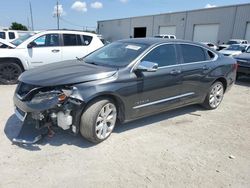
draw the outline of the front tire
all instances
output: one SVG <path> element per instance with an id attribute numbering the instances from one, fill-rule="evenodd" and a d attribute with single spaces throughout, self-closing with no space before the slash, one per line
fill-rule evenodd
<path id="1" fill-rule="evenodd" d="M 3 63 L 0 63 L 0 82 L 3 84 L 7 85 L 12 84 L 16 84 L 18 82 L 18 78 L 22 72 L 23 72 L 21 67 L 17 64 L 13 62 L 7 62 Z"/>
<path id="2" fill-rule="evenodd" d="M 113 130 L 115 126 L 117 117 L 117 110 L 115 105 L 113 101 L 109 99 L 97 99 L 90 103 L 86 108 L 83 113 L 81 117 L 80 130 L 82 136 L 88 140 L 94 143 L 99 143 L 105 140 L 109 137 Z"/>
<path id="3" fill-rule="evenodd" d="M 223 84 L 219 81 L 216 81 L 210 88 L 208 93 L 204 101 L 203 106 L 208 109 L 210 110 L 215 109 L 219 106 L 222 101 L 224 94 L 224 88 Z"/>

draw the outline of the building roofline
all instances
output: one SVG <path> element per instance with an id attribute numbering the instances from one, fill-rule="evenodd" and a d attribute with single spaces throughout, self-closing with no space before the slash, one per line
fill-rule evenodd
<path id="1" fill-rule="evenodd" d="M 199 11 L 206 10 L 211 10 L 224 8 L 235 7 L 250 5 L 250 3 L 244 3 L 240 4 L 228 5 L 215 7 L 207 8 L 203 8 L 190 10 L 184 11 L 169 12 L 165 13 L 155 14 L 148 15 L 136 16 L 121 18 L 113 19 L 101 20 L 97 21 L 98 23 L 101 22 L 113 21 L 117 20 L 121 20 L 137 18 L 146 17 L 157 16 L 169 14 L 172 14 L 187 13 Z"/>

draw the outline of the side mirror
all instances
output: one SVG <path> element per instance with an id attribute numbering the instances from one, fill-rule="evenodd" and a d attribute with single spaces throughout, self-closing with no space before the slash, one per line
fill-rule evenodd
<path id="1" fill-rule="evenodd" d="M 34 42 L 32 42 L 28 44 L 27 47 L 28 48 L 32 48 L 37 45 L 36 44 L 35 42 Z"/>
<path id="2" fill-rule="evenodd" d="M 242 53 L 246 52 L 246 49 L 242 49 L 241 51 Z"/>
<path id="3" fill-rule="evenodd" d="M 144 61 L 140 62 L 136 69 L 136 70 L 148 72 L 153 72 L 157 71 L 158 67 L 158 64 L 156 63 L 151 62 L 147 61 Z"/>

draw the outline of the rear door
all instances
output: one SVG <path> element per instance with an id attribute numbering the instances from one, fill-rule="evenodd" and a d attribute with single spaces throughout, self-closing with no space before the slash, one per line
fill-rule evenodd
<path id="1" fill-rule="evenodd" d="M 180 54 L 182 58 L 181 62 L 182 66 L 181 65 L 182 74 L 181 72 L 182 86 L 182 93 L 192 93 L 192 95 L 187 96 L 183 98 L 182 98 L 184 103 L 192 103 L 201 100 L 206 93 L 208 89 L 209 85 L 209 79 L 208 75 L 211 70 L 213 66 L 213 59 L 214 61 L 216 55 L 211 51 L 209 50 L 196 45 L 190 44 L 178 44 L 178 49 Z"/>
<path id="2" fill-rule="evenodd" d="M 62 36 L 63 40 L 62 53 L 62 60 L 70 60 L 74 59 L 78 57 L 78 58 L 82 57 L 86 55 L 90 52 L 88 47 L 90 44 L 92 40 L 92 38 L 91 36 L 76 34 L 63 34 Z"/>

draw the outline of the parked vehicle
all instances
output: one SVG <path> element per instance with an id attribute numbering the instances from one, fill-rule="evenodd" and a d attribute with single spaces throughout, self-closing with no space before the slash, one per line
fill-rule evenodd
<path id="1" fill-rule="evenodd" d="M 7 42 L 7 41 L 0 38 L 0 49 L 3 48 L 13 48 L 16 46 L 12 44 L 13 43 Z"/>
<path id="2" fill-rule="evenodd" d="M 248 41 L 247 40 L 237 39 L 233 39 L 229 40 L 226 44 L 219 45 L 219 50 L 221 50 L 229 47 L 230 45 L 235 44 L 248 44 Z"/>
<path id="3" fill-rule="evenodd" d="M 227 48 L 220 51 L 220 53 L 221 53 L 226 56 L 236 56 L 244 52 L 250 48 L 250 44 L 234 44 L 232 45 L 231 45 Z"/>
<path id="4" fill-rule="evenodd" d="M 233 58 L 226 57 L 202 44 L 179 40 L 145 39 L 130 39 L 114 42 L 90 54 L 82 59 L 60 62 L 27 71 L 20 76 L 19 81 L 14 97 L 14 102 L 16 109 L 16 114 L 23 122 L 23 130 L 30 129 L 28 135 L 34 139 L 26 140 L 25 131 L 21 131 L 20 135 L 12 141 L 31 144 L 41 138 L 41 132 L 34 128 L 46 129 L 46 127 L 58 126 L 65 130 L 70 130 L 75 134 L 81 133 L 83 137 L 94 143 L 98 143 L 108 138 L 113 130 L 117 121 L 124 122 L 130 121 L 164 111 L 192 104 L 202 104 L 208 109 L 216 109 L 220 104 L 226 91 L 232 86 L 235 80 L 237 64 Z"/>
<path id="5" fill-rule="evenodd" d="M 107 40 L 105 39 L 104 39 L 102 35 L 97 35 L 100 40 L 101 40 L 104 45 L 107 45 L 111 43 Z"/>
<path id="6" fill-rule="evenodd" d="M 61 61 L 75 59 L 86 55 L 103 46 L 103 44 L 96 34 L 88 33 L 79 31 L 57 30 L 48 30 L 50 31 L 45 31 L 35 34 L 34 36 L 28 35 L 23 36 L 13 41 L 12 43 L 15 47 L 3 49 L 0 49 L 0 82 L 6 84 L 16 84 L 19 76 L 23 71 L 43 65 Z"/>
<path id="7" fill-rule="evenodd" d="M 3 29 L 5 30 L 0 30 L 0 39 L 2 39 L 8 42 L 10 42 L 14 40 L 19 37 L 18 32 L 13 30 L 10 30 L 6 29 L 8 30 Z"/>
<path id="8" fill-rule="evenodd" d="M 176 39 L 176 36 L 175 35 L 162 34 L 154 36 L 156 38 L 161 38 L 172 39 Z"/>
<path id="9" fill-rule="evenodd" d="M 243 75 L 245 75 L 250 76 L 250 48 L 248 48 L 246 52 L 234 57 L 237 61 L 238 65 L 237 74 L 237 78 Z"/>
<path id="10" fill-rule="evenodd" d="M 212 49 L 215 50 L 219 50 L 219 47 L 216 45 L 212 43 L 208 42 L 201 42 L 201 43 L 206 45 Z"/>

